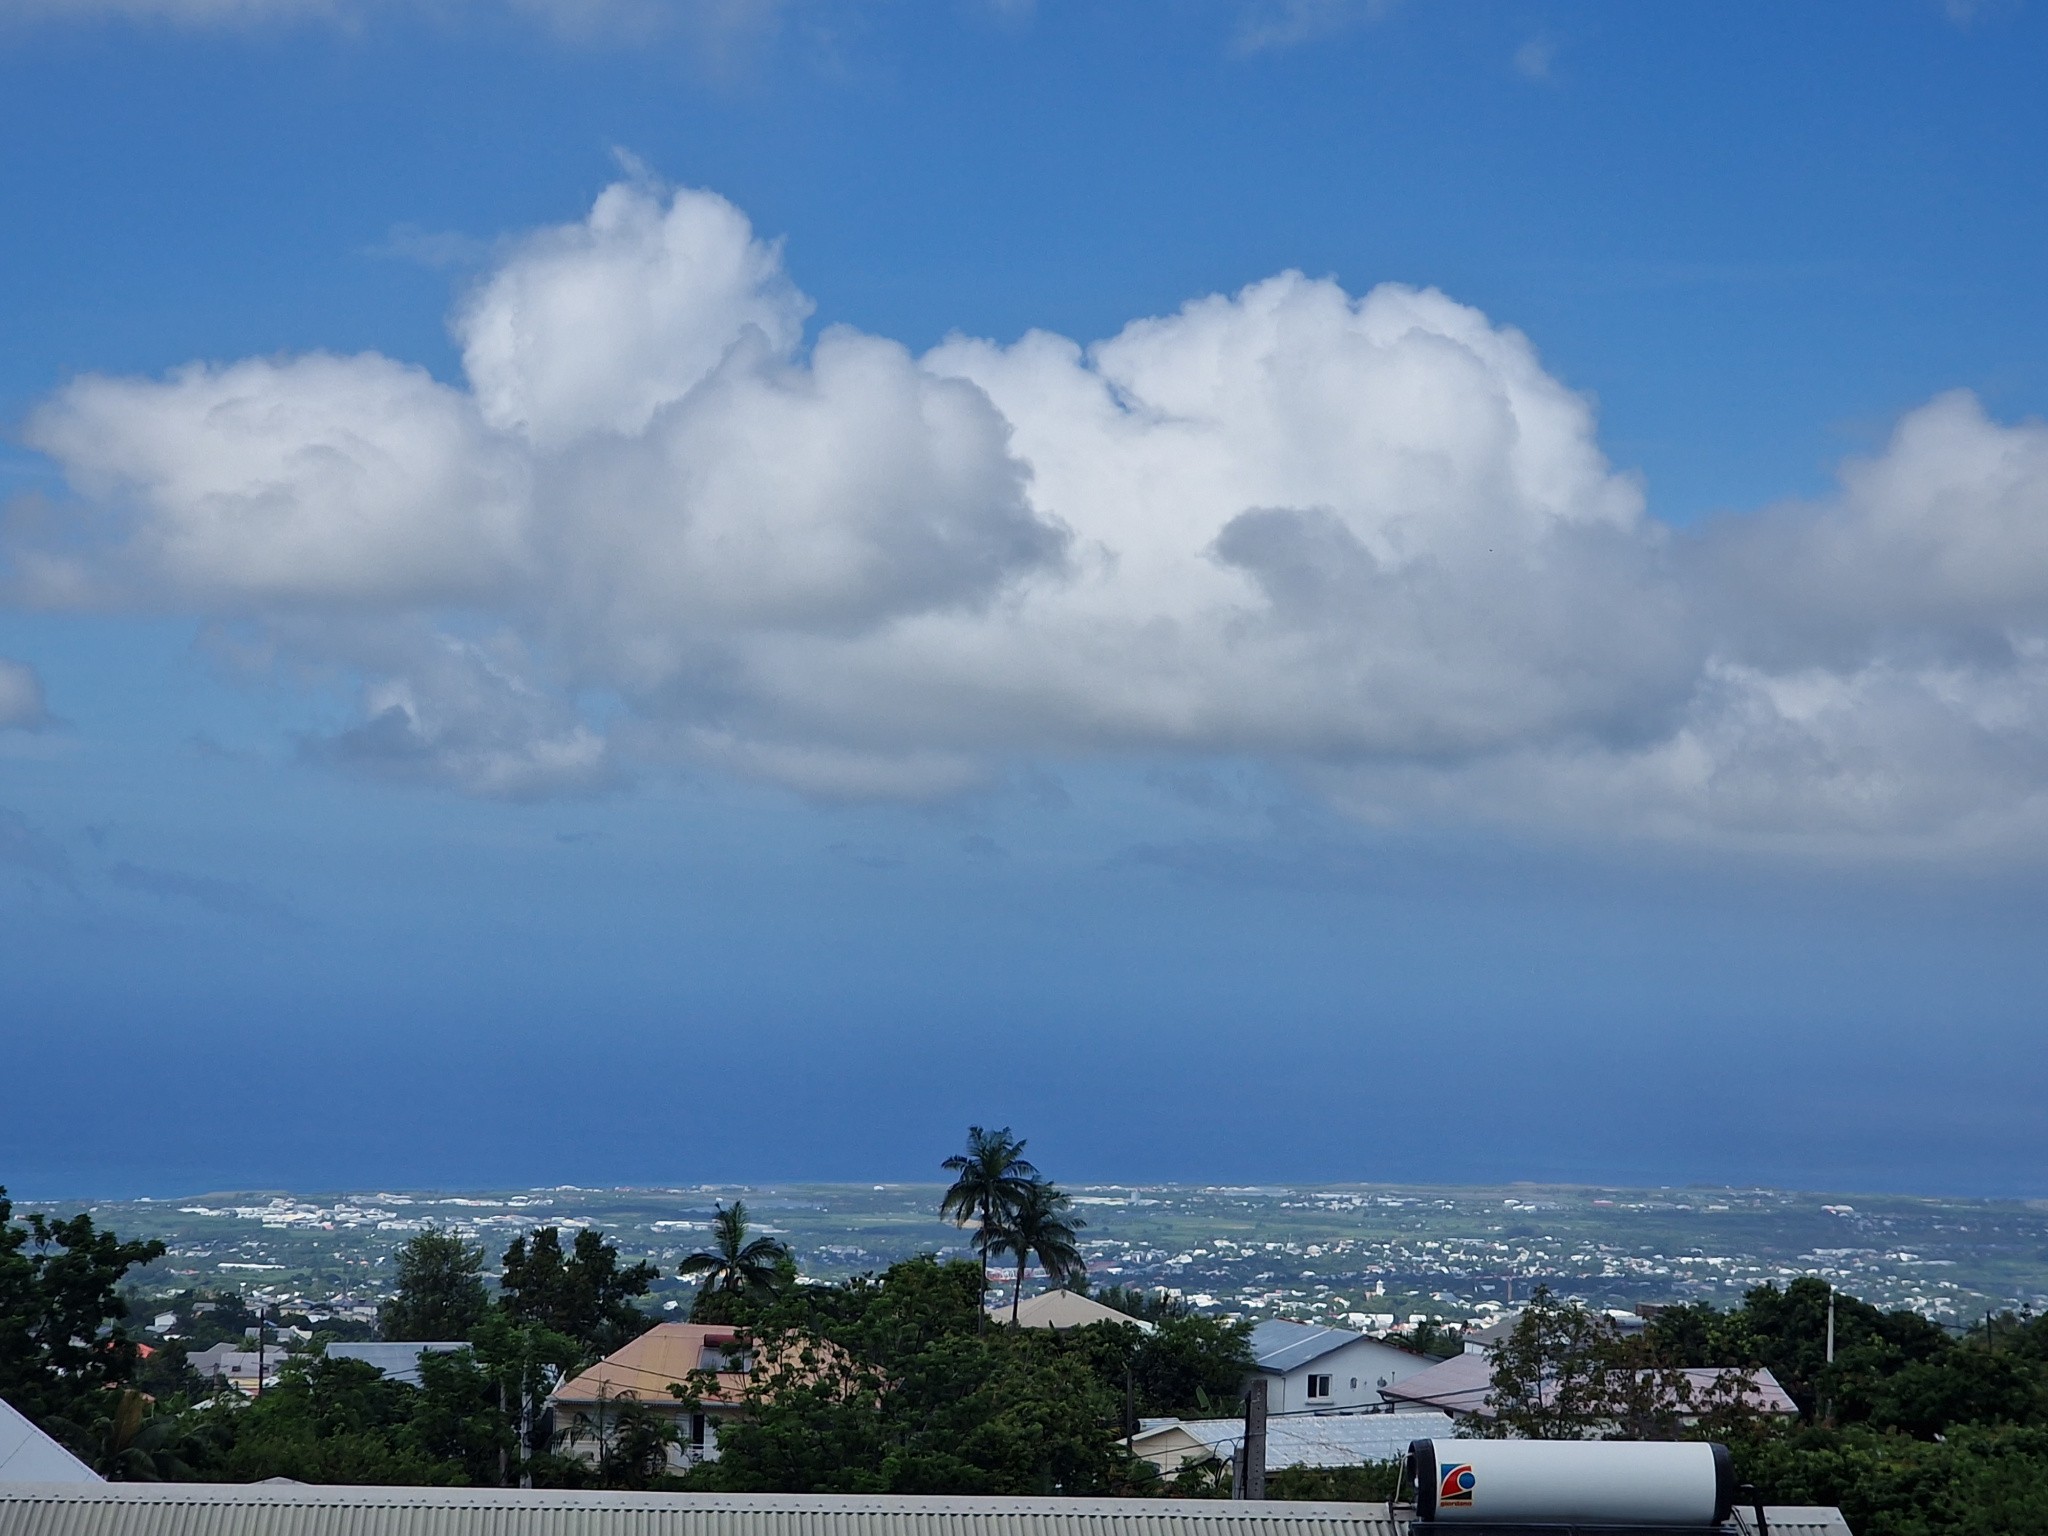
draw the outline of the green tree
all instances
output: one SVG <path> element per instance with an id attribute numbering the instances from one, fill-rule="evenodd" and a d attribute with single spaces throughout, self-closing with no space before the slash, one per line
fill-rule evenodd
<path id="1" fill-rule="evenodd" d="M 499 1425 L 495 1438 L 497 1464 L 489 1481 L 506 1485 L 548 1480 L 555 1463 L 547 1427 L 547 1399 L 554 1386 L 588 1358 L 585 1347 L 575 1339 L 533 1323 L 520 1323 L 500 1308 L 484 1319 L 472 1336 L 475 1362 L 488 1384 Z M 423 1383 L 431 1387 L 423 1368 Z"/>
<path id="2" fill-rule="evenodd" d="M 955 1177 L 941 1200 L 940 1215 L 962 1227 L 973 1225 L 977 1230 L 975 1248 L 981 1259 L 983 1295 L 987 1288 L 987 1260 L 994 1232 L 1007 1221 L 1039 1178 L 1038 1170 L 1023 1156 L 1026 1143 L 1006 1126 L 992 1131 L 970 1125 L 966 1150 L 944 1160 L 941 1167 Z"/>
<path id="3" fill-rule="evenodd" d="M 653 1320 L 634 1306 L 631 1299 L 645 1294 L 660 1271 L 648 1262 L 622 1266 L 618 1249 L 594 1229 L 579 1230 L 570 1251 L 564 1255 L 558 1230 L 551 1227 L 514 1240 L 503 1255 L 499 1302 L 506 1316 L 516 1323 L 533 1324 L 577 1341 L 587 1359 L 612 1352 L 653 1325 Z"/>
<path id="4" fill-rule="evenodd" d="M 201 1412 L 230 1415 L 228 1441 L 215 1470 L 224 1481 L 248 1482 L 281 1476 L 308 1483 L 438 1485 L 463 1483 L 464 1467 L 429 1453 L 417 1440 L 412 1421 L 419 1390 L 388 1378 L 366 1362 L 313 1355 L 293 1356 L 259 1399 L 244 1404 L 229 1395 Z"/>
<path id="5" fill-rule="evenodd" d="M 160 1412 L 147 1394 L 131 1388 L 104 1391 L 85 1403 L 90 1416 L 84 1423 L 53 1419 L 52 1425 L 98 1474 L 110 1481 L 175 1481 L 192 1479 L 197 1475 L 183 1457 L 187 1449 L 188 1427 L 183 1417 L 173 1412 Z"/>
<path id="6" fill-rule="evenodd" d="M 61 1221 L 36 1213 L 17 1223 L 4 1187 L 0 1187 L 0 1395 L 38 1423 L 60 1418 L 74 1425 L 97 1419 L 92 1409 L 104 1390 L 124 1386 L 135 1372 L 137 1353 L 120 1322 L 128 1313 L 119 1285 L 130 1268 L 152 1262 L 166 1251 L 162 1241 L 123 1241 L 111 1232 L 96 1230 L 88 1214 Z"/>
<path id="7" fill-rule="evenodd" d="M 709 1296 L 735 1296 L 758 1299 L 784 1288 L 789 1278 L 783 1271 L 792 1263 L 787 1245 L 772 1237 L 749 1238 L 749 1218 L 743 1201 L 736 1200 L 731 1208 L 717 1206 L 714 1218 L 712 1248 L 688 1255 L 677 1268 L 679 1276 L 702 1276 L 699 1300 Z"/>
<path id="8" fill-rule="evenodd" d="M 430 1228 L 415 1235 L 398 1251 L 395 1295 L 379 1309 L 378 1330 L 385 1340 L 414 1341 L 465 1341 L 488 1309 L 488 1298 L 481 1275 L 485 1252 L 481 1246 L 471 1246 L 452 1233 Z"/>
<path id="9" fill-rule="evenodd" d="M 1022 1289 L 1030 1263 L 1036 1259 L 1054 1285 L 1085 1274 L 1085 1263 L 1078 1246 L 1078 1232 L 1086 1223 L 1068 1214 L 1071 1199 L 1048 1182 L 1028 1183 L 1016 1204 L 998 1220 L 992 1232 L 984 1231 L 987 1250 L 1015 1256 L 1018 1268 L 1012 1308 L 1012 1324 L 1017 1321 Z"/>
<path id="10" fill-rule="evenodd" d="M 1234 1403 L 1253 1367 L 1250 1321 L 1226 1321 L 1194 1314 L 1162 1317 L 1151 1334 L 1140 1337 L 1131 1362 L 1137 1414 L 1142 1417 L 1206 1417 L 1216 1406 Z"/>
<path id="11" fill-rule="evenodd" d="M 571 1440 L 588 1440 L 596 1450 L 597 1478 L 600 1487 L 649 1490 L 668 1475 L 670 1450 L 679 1436 L 675 1425 L 644 1403 L 632 1397 L 620 1397 L 601 1404 L 593 1413 L 579 1416 L 568 1432 Z"/>
<path id="12" fill-rule="evenodd" d="M 1725 1372 L 1707 1384 L 1695 1384 L 1680 1367 L 1660 1357 L 1654 1338 L 1623 1336 L 1610 1319 L 1554 1297 L 1540 1286 L 1508 1335 L 1491 1348 L 1492 1383 L 1488 1401 L 1492 1416 L 1469 1418 L 1467 1427 L 1479 1434 L 1528 1439 L 1577 1439 L 1598 1436 L 1625 1439 L 1674 1439 L 1704 1424 L 1723 1433 L 1738 1431 L 1753 1418 L 1754 1379 L 1740 1369 Z"/>

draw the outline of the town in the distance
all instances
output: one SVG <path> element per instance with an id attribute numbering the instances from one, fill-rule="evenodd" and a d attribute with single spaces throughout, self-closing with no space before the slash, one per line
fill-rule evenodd
<path id="1" fill-rule="evenodd" d="M 1735 1487 L 1752 1489 L 1754 1532 L 1897 1530 L 1935 1477 L 1961 1487 L 1990 1475 L 2009 1437 L 2039 1434 L 2048 1399 L 2048 1211 L 2035 1203 L 1721 1189 L 1075 1186 L 1056 1184 L 1009 1128 L 972 1127 L 940 1183 L 226 1195 L 72 1204 L 0 1197 L 2 1482 L 83 1481 L 797 1495 L 979 1495 L 1319 1501 L 1393 1509 L 1408 1495 L 1454 1512 L 1485 1468 L 1490 1489 L 1527 1474 L 1484 1445 L 1507 1440 L 1672 1448 L 1649 1481 L 1727 1522 Z M 1636 1473 L 1590 1462 L 1565 1506 L 1603 1479 L 1623 1488 Z"/>

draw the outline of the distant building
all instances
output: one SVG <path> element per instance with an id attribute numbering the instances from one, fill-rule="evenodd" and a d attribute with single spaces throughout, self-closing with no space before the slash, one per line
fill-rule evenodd
<path id="1" fill-rule="evenodd" d="M 1431 1411 L 1294 1414 L 1268 1420 L 1265 1466 L 1270 1470 L 1298 1467 L 1324 1468 L 1358 1466 L 1401 1459 L 1414 1440 L 1455 1438 L 1456 1430 L 1444 1414 Z M 1184 1466 L 1213 1459 L 1229 1464 L 1242 1442 L 1245 1424 L 1241 1418 L 1221 1419 L 1146 1419 L 1132 1440 L 1133 1453 L 1169 1476 Z"/>
<path id="2" fill-rule="evenodd" d="M 419 1358 L 426 1354 L 450 1353 L 471 1347 L 464 1341 L 329 1343 L 325 1352 L 329 1360 L 349 1359 L 361 1361 L 377 1368 L 386 1378 L 413 1386 L 420 1386 Z"/>
<path id="3" fill-rule="evenodd" d="M 253 1396 L 260 1386 L 273 1384 L 287 1356 L 282 1348 L 259 1351 L 224 1342 L 189 1356 L 188 1363 L 204 1380 L 223 1381 Z"/>
<path id="4" fill-rule="evenodd" d="M 1350 1330 L 1270 1318 L 1255 1325 L 1250 1339 L 1256 1370 L 1268 1380 L 1268 1410 L 1270 1414 L 1320 1413 L 1381 1407 L 1384 1390 L 1428 1368 L 1433 1362 L 1422 1356 Z"/>
<path id="5" fill-rule="evenodd" d="M 1099 1323 L 1110 1323 L 1134 1326 L 1146 1333 L 1154 1332 L 1154 1325 L 1084 1296 L 1063 1289 L 1044 1292 L 1025 1299 L 1017 1309 L 1017 1323 L 1023 1327 L 1064 1330 L 1084 1327 Z M 1008 1322 L 1011 1315 L 1009 1306 L 1005 1303 L 989 1307 L 991 1317 Z"/>
<path id="6" fill-rule="evenodd" d="M 1484 1354 L 1511 1335 L 1522 1314 L 1518 1308 L 1503 1313 L 1482 1328 L 1467 1330 L 1463 1336 L 1464 1352 L 1468 1354 Z M 1646 1325 L 1646 1317 L 1635 1311 L 1612 1309 L 1595 1314 L 1620 1335 L 1627 1336 L 1641 1333 Z"/>

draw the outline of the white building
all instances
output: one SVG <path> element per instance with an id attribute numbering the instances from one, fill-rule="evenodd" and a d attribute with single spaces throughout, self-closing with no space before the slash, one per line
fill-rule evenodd
<path id="1" fill-rule="evenodd" d="M 1257 1323 L 1250 1336 L 1256 1371 L 1268 1381 L 1268 1414 L 1312 1413 L 1381 1407 L 1383 1390 L 1430 1367 L 1434 1361 L 1366 1335 L 1332 1327 L 1274 1319 Z"/>

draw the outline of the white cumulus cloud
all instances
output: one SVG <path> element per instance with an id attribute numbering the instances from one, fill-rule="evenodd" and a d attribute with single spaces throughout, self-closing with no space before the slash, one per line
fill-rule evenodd
<path id="1" fill-rule="evenodd" d="M 73 524 L 8 547 L 15 589 L 32 600 L 231 615 L 265 628 L 279 649 L 359 677 L 358 721 L 306 748 L 329 762 L 501 796 L 598 788 L 645 764 L 685 758 L 831 795 L 944 795 L 1026 757 L 1255 755 L 1371 818 L 1507 821 L 1538 829 L 1839 853 L 2048 848 L 2048 427 L 1994 422 L 1970 395 L 1946 395 L 1907 415 L 1884 451 L 1845 467 L 1837 494 L 1678 532 L 1654 518 L 1641 483 L 1606 462 L 1589 402 L 1548 373 L 1526 337 L 1439 293 L 1388 284 L 1361 295 L 1290 272 L 1132 324 L 1093 346 L 1038 332 L 1007 344 L 956 336 L 924 356 L 841 326 L 806 336 L 811 306 L 740 212 L 712 193 L 664 190 L 642 175 L 605 190 L 586 219 L 513 242 L 454 315 L 466 377 L 456 386 L 374 353 L 193 366 L 155 380 L 82 378 L 45 402 L 28 429 L 78 491 Z"/>

